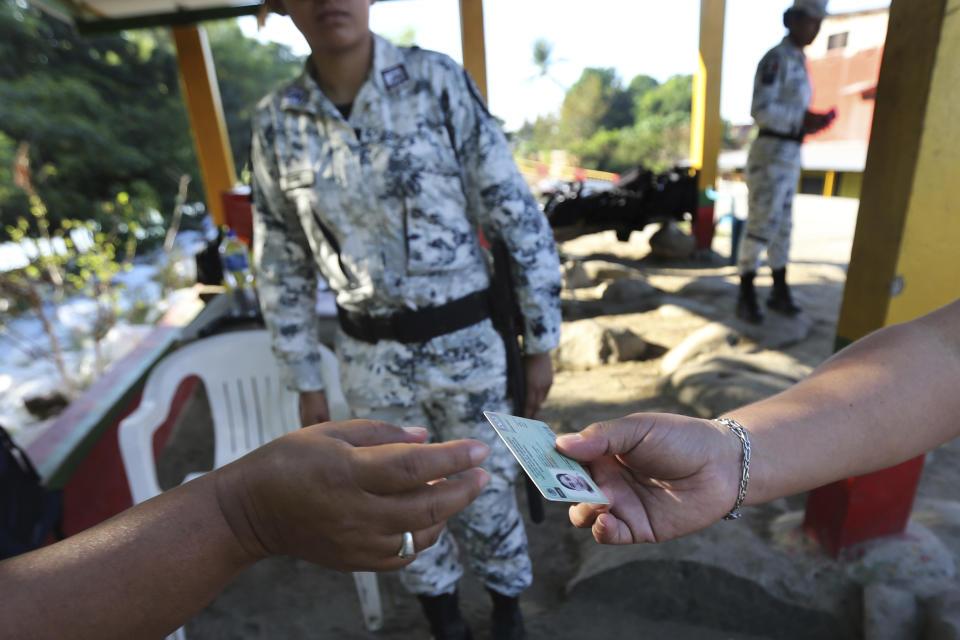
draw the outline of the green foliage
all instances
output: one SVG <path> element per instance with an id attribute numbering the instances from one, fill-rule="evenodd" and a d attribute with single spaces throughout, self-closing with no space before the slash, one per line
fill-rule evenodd
<path id="1" fill-rule="evenodd" d="M 251 141 L 251 120 L 257 104 L 271 90 L 295 77 L 303 70 L 303 60 L 294 54 L 289 47 L 276 43 L 262 44 L 255 40 L 245 37 L 235 21 L 222 21 L 206 25 L 213 58 L 215 62 L 218 81 L 229 137 L 236 166 L 240 172 L 248 163 Z M 198 179 L 193 183 L 203 183 Z"/>
<path id="2" fill-rule="evenodd" d="M 692 88 L 692 78 L 688 75 L 673 76 L 662 84 L 650 76 L 640 74 L 625 85 L 612 68 L 586 68 L 576 83 L 568 90 L 558 116 L 542 116 L 532 123 L 528 122 L 516 133 L 520 155 L 541 154 L 552 149 L 565 149 L 577 156 L 582 166 L 621 173 L 639 164 L 655 170 L 661 170 L 678 163 L 688 157 Z M 534 46 L 534 61 L 550 59 L 552 48 L 547 41 L 537 41 Z"/>
<path id="3" fill-rule="evenodd" d="M 29 215 L 29 201 L 7 178 L 17 142 L 29 141 L 35 188 L 47 205 L 52 229 L 68 219 L 92 221 L 123 246 L 133 238 L 148 247 L 163 237 L 161 228 L 172 213 L 181 174 L 191 175 L 191 202 L 204 197 L 186 109 L 181 94 L 176 55 L 169 32 L 163 28 L 90 37 L 79 36 L 72 28 L 15 0 L 0 0 L 0 241 L 4 240 L 3 228 Z M 302 64 L 286 46 L 264 45 L 244 37 L 234 21 L 207 24 L 231 142 L 238 169 L 242 170 L 249 154 L 250 118 L 257 101 L 276 85 L 298 73 Z M 119 203 L 120 194 L 126 194 L 125 202 Z"/>
<path id="4" fill-rule="evenodd" d="M 102 232 L 92 221 L 62 220 L 56 230 L 51 230 L 44 203 L 37 195 L 30 196 L 32 222 L 20 217 L 6 231 L 11 240 L 23 247 L 31 249 L 29 262 L 25 267 L 0 273 L 0 295 L 14 303 L 8 307 L 7 313 L 20 313 L 28 309 L 41 321 L 51 346 L 49 351 L 39 352 L 29 343 L 20 346 L 30 355 L 50 359 L 56 364 L 68 392 L 72 394 L 78 390 L 82 383 L 68 371 L 57 335 L 55 316 L 49 315 L 48 307 L 70 295 L 83 294 L 95 303 L 96 313 L 88 329 L 87 337 L 93 341 L 97 373 L 102 372 L 99 344 L 117 320 L 119 285 L 113 281 L 117 274 L 130 268 L 130 261 L 118 261 L 116 254 L 117 240 Z M 89 240 L 81 251 L 74 240 L 83 236 Z M 30 234 L 31 227 L 40 228 L 40 237 Z M 128 252 L 132 257 L 133 251 L 131 247 Z"/>

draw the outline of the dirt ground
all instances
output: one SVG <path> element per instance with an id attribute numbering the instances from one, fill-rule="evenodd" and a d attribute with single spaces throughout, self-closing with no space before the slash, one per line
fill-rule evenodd
<path id="1" fill-rule="evenodd" d="M 589 534 L 570 527 L 563 504 L 546 503 L 546 522 L 527 525 L 536 579 L 521 601 L 530 638 L 661 638 L 683 640 L 814 637 L 801 612 L 784 609 L 778 614 L 783 622 L 797 622 L 752 636 L 737 621 L 750 615 L 751 593 L 747 585 L 742 593 L 719 595 L 713 605 L 705 601 L 702 589 L 689 586 L 709 579 L 690 567 L 666 566 L 654 575 L 630 575 L 615 570 L 592 590 L 576 589 L 568 594 L 568 584 L 580 565 L 580 548 Z M 714 243 L 714 258 L 661 264 L 649 257 L 648 234 L 635 233 L 630 243 L 618 243 L 612 235 L 600 234 L 564 243 L 564 254 L 601 256 L 640 268 L 646 279 L 664 293 L 661 302 L 702 310 L 701 320 L 651 322 L 655 309 L 616 309 L 616 313 L 644 328 L 644 340 L 658 347 L 650 360 L 612 364 L 585 371 L 559 372 L 542 417 L 558 431 L 579 429 L 594 421 L 641 411 L 684 412 L 684 407 L 657 393 L 661 355 L 708 321 L 732 322 L 736 271 L 720 257 L 729 253 L 729 239 L 720 233 Z M 364 630 L 352 577 L 285 557 L 263 562 L 242 576 L 187 626 L 188 638 L 214 639 L 307 638 L 403 640 L 430 638 L 416 600 L 403 592 L 395 575 L 379 575 L 385 618 L 384 628 L 376 633 Z M 815 366 L 831 353 L 856 213 L 856 203 L 798 199 L 791 278 L 797 299 L 814 321 L 808 338 L 782 350 L 804 364 Z M 190 410 L 189 426 L 182 427 L 163 457 L 161 482 L 173 484 L 186 468 L 209 468 L 211 437 L 203 419 L 206 403 L 198 398 Z M 467 575 L 461 586 L 461 604 L 478 640 L 488 636 L 489 601 L 478 581 Z M 920 495 L 945 498 L 956 484 L 960 451 L 956 446 L 938 454 L 945 469 L 926 478 Z M 650 594 L 651 606 L 635 607 L 630 593 Z M 670 602 L 652 603 L 664 591 L 671 592 Z M 757 278 L 761 289 L 770 285 L 768 276 Z M 716 285 L 698 292 L 698 286 L 708 281 Z M 815 637 L 843 637 L 840 632 Z M 802 497 L 792 499 L 802 509 Z"/>

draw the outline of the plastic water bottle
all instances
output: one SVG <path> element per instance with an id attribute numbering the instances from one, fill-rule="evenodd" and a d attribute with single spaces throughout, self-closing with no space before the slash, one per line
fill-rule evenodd
<path id="1" fill-rule="evenodd" d="M 224 236 L 219 248 L 224 276 L 224 283 L 228 291 L 248 289 L 252 287 L 254 279 L 250 266 L 249 253 L 246 245 L 239 240 L 233 230 L 228 230 Z"/>

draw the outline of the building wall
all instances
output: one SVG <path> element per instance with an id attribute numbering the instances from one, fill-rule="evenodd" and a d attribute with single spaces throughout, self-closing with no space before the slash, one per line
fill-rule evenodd
<path id="1" fill-rule="evenodd" d="M 811 110 L 822 113 L 836 107 L 838 116 L 831 128 L 807 138 L 811 142 L 846 140 L 868 140 L 873 117 L 875 94 L 887 29 L 888 13 L 886 9 L 835 15 L 825 20 L 817 39 L 807 49 L 808 65 L 814 92 Z"/>

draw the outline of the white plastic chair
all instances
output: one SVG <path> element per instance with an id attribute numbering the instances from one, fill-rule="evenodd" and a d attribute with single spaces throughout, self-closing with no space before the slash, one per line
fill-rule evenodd
<path id="1" fill-rule="evenodd" d="M 281 383 L 279 368 L 271 349 L 269 333 L 264 330 L 230 332 L 196 341 L 178 349 L 161 360 L 151 371 L 146 382 L 139 407 L 119 425 L 120 450 L 134 503 L 139 503 L 160 494 L 153 449 L 153 434 L 166 420 L 174 394 L 182 381 L 189 376 L 199 376 L 207 393 L 214 426 L 214 469 L 228 464 L 268 441 L 300 428 L 298 396 Z M 332 352 L 321 345 L 321 369 L 332 421 L 349 419 L 350 413 L 341 388 L 336 358 Z M 371 630 L 382 628 L 382 612 L 376 573 L 358 572 L 353 574 L 366 627 Z M 179 629 L 168 638 L 185 640 L 183 629 Z M 201 472 L 187 475 L 184 483 L 200 476 Z"/>

